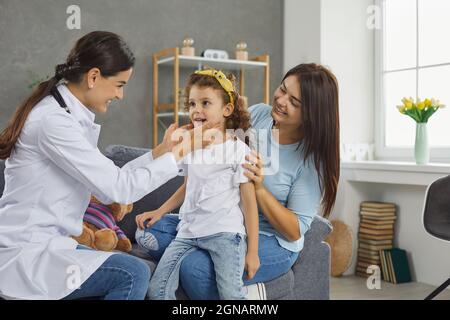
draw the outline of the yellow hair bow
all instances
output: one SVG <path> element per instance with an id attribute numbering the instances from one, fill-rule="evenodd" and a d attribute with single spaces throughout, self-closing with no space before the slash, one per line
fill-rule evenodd
<path id="1" fill-rule="evenodd" d="M 235 91 L 232 83 L 226 76 L 222 71 L 220 71 L 213 69 L 208 69 L 204 70 L 199 70 L 195 71 L 195 74 L 205 75 L 214 77 L 220 84 L 222 87 L 228 94 L 230 98 L 230 102 L 234 105 L 234 101 L 232 93 Z"/>

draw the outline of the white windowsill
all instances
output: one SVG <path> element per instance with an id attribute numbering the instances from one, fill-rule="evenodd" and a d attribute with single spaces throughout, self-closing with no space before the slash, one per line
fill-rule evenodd
<path id="1" fill-rule="evenodd" d="M 426 186 L 437 179 L 450 174 L 450 164 L 446 163 L 431 163 L 427 165 L 417 165 L 412 162 L 378 161 L 341 161 L 341 178 L 347 181 L 365 182 L 394 184 L 407 185 L 413 185 Z"/>

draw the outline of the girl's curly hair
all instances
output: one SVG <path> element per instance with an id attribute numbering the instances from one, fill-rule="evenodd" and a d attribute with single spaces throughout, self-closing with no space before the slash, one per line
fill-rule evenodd
<path id="1" fill-rule="evenodd" d="M 234 109 L 231 115 L 226 118 L 225 125 L 225 129 L 232 129 L 234 130 L 241 129 L 245 131 L 250 128 L 250 115 L 248 111 L 245 99 L 241 96 L 240 96 L 236 90 L 236 77 L 232 74 L 228 74 L 227 77 L 233 84 L 235 91 L 231 92 L 234 102 Z M 221 91 L 221 95 L 224 102 L 226 104 L 230 103 L 230 96 L 216 79 L 213 76 L 192 73 L 185 88 L 185 100 L 184 105 L 187 112 L 189 109 L 189 99 L 190 91 L 193 86 L 197 86 L 201 88 L 210 87 Z"/>

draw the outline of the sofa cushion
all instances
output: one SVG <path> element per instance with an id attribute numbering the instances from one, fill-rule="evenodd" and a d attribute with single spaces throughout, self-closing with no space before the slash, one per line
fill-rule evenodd
<path id="1" fill-rule="evenodd" d="M 292 299 L 305 300 L 316 300 L 329 299 L 329 286 L 330 264 L 330 247 L 324 240 L 328 234 L 332 231 L 332 225 L 328 220 L 316 215 L 313 221 L 310 229 L 305 235 L 305 245 L 300 254 L 292 269 L 295 281 Z"/>
<path id="2" fill-rule="evenodd" d="M 126 146 L 122 145 L 109 145 L 105 150 L 105 155 L 112 160 L 117 166 L 121 167 L 130 161 L 150 151 L 150 149 Z"/>
<path id="3" fill-rule="evenodd" d="M 326 219 L 320 216 L 316 215 L 312 221 L 310 229 L 306 232 L 305 237 L 305 241 L 311 242 L 315 242 L 319 243 L 323 241 L 330 233 L 332 230 L 332 226 L 329 220 Z"/>
<path id="4" fill-rule="evenodd" d="M 295 283 L 294 278 L 294 274 L 291 268 L 288 272 L 275 279 L 265 283 L 266 291 L 268 300 L 280 300 L 291 299 L 293 292 Z"/>

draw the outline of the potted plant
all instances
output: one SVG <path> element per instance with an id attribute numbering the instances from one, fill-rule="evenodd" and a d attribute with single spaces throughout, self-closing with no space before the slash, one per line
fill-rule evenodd
<path id="1" fill-rule="evenodd" d="M 415 157 L 416 163 L 421 165 L 429 163 L 429 149 L 427 129 L 427 124 L 428 120 L 437 110 L 446 107 L 434 98 L 422 100 L 418 97 L 415 101 L 412 97 L 408 98 L 402 98 L 402 105 L 397 106 L 399 111 L 415 120 L 416 124 L 415 151 Z"/>

